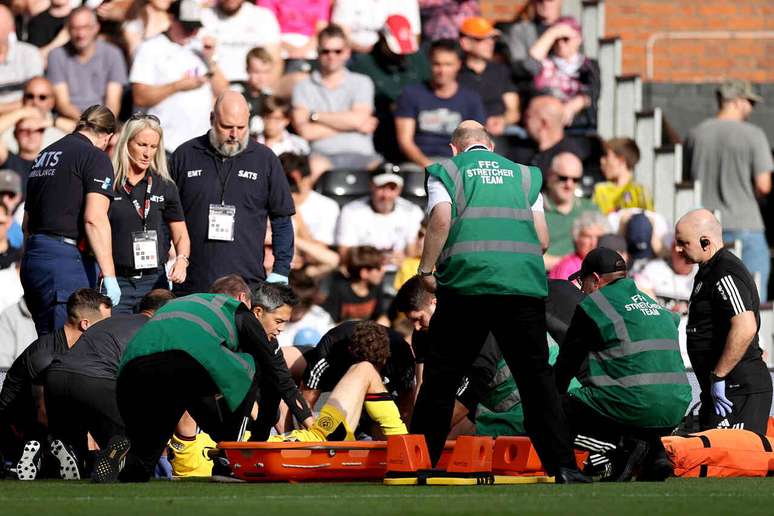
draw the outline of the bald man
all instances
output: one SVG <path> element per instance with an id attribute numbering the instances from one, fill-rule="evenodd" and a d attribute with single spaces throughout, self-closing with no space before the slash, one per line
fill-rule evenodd
<path id="1" fill-rule="evenodd" d="M 692 263 L 699 264 L 690 301 L 688 322 L 686 330 L 688 355 L 701 388 L 700 430 L 715 428 L 743 428 L 765 435 L 772 398 L 772 382 L 759 345 L 758 334 L 760 324 L 758 291 L 751 275 L 740 259 L 723 246 L 722 227 L 712 213 L 705 209 L 690 211 L 678 221 L 675 231 L 676 251 Z"/>
<path id="2" fill-rule="evenodd" d="M 290 218 L 295 210 L 289 187 L 280 162 L 271 150 L 249 138 L 249 108 L 241 93 L 228 91 L 218 96 L 210 117 L 211 127 L 208 132 L 181 145 L 173 155 L 171 171 L 179 189 L 191 240 L 191 255 L 186 282 L 175 288 L 178 295 L 207 291 L 208 286 L 217 278 L 229 274 L 239 274 L 252 287 L 262 280 L 287 282 L 293 250 L 293 230 Z M 263 265 L 267 219 L 271 221 L 274 267 L 268 277 Z"/>
<path id="3" fill-rule="evenodd" d="M 456 128 L 450 141 L 453 157 L 428 166 L 428 207 L 429 221 L 422 255 L 417 273 L 426 290 L 436 293 L 436 308 L 428 328 L 428 342 L 423 379 L 411 425 L 411 432 L 425 434 L 433 463 L 439 459 L 450 425 L 456 391 L 465 371 L 478 355 L 489 333 L 493 334 L 521 393 L 526 428 L 547 471 L 561 483 L 588 482 L 575 465 L 568 431 L 548 361 L 546 334 L 545 301 L 548 290 L 542 255 L 550 243 L 542 206 L 540 169 L 517 164 L 495 153 L 492 140 L 479 122 L 467 120 Z"/>
<path id="4" fill-rule="evenodd" d="M 553 158 L 560 153 L 567 152 L 574 154 L 583 162 L 590 156 L 590 146 L 584 139 L 567 136 L 564 131 L 563 114 L 563 105 L 557 98 L 549 96 L 537 96 L 531 100 L 525 112 L 525 126 L 530 139 L 527 146 L 514 148 L 507 157 L 519 163 L 524 163 L 538 167 L 545 175 L 550 167 Z"/>

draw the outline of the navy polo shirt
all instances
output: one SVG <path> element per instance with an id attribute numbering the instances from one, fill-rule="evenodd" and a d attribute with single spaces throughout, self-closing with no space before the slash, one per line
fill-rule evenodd
<path id="1" fill-rule="evenodd" d="M 238 274 L 250 283 L 265 279 L 266 274 L 263 265 L 267 218 L 290 216 L 296 212 L 283 169 L 276 155 L 263 145 L 249 139 L 247 148 L 236 156 L 225 158 L 216 153 L 206 134 L 180 145 L 173 154 L 171 172 L 177 185 L 191 241 L 191 253 L 186 282 L 177 288 L 181 293 L 205 292 L 215 279 L 228 274 Z M 234 241 L 208 240 L 209 205 L 221 203 L 236 206 Z"/>
<path id="2" fill-rule="evenodd" d="M 25 210 L 28 216 L 28 226 L 30 234 L 45 233 L 77 239 L 83 235 L 83 218 L 86 194 L 91 193 L 99 193 L 112 199 L 114 174 L 112 165 L 107 154 L 93 145 L 89 139 L 80 133 L 71 133 L 52 144 L 39 153 L 30 170 L 27 182 L 27 195 L 25 205 Z"/>

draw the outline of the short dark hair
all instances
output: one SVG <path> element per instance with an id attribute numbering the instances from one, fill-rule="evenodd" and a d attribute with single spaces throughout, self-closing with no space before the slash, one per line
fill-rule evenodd
<path id="1" fill-rule="evenodd" d="M 170 290 L 161 288 L 152 290 L 143 296 L 138 306 L 139 312 L 148 312 L 153 314 L 168 302 L 176 297 Z"/>
<path id="2" fill-rule="evenodd" d="M 340 38 L 344 40 L 347 46 L 349 46 L 349 43 L 347 35 L 343 28 L 341 26 L 334 23 L 330 23 L 323 29 L 318 33 L 317 37 L 318 45 L 320 45 L 323 40 L 333 38 Z"/>
<path id="3" fill-rule="evenodd" d="M 289 118 L 291 113 L 291 104 L 289 100 L 283 97 L 275 96 L 270 96 L 265 98 L 261 107 L 260 116 L 267 116 L 276 111 L 281 111 L 285 117 Z"/>
<path id="4" fill-rule="evenodd" d="M 216 279 L 209 288 L 209 293 L 222 294 L 228 295 L 236 299 L 241 294 L 243 294 L 250 298 L 251 294 L 249 287 L 242 277 L 236 274 L 230 274 Z"/>
<path id="5" fill-rule="evenodd" d="M 459 58 L 461 58 L 461 52 L 459 44 L 457 40 L 449 39 L 439 39 L 431 43 L 428 53 L 428 55 L 431 59 L 435 52 L 443 51 L 444 52 L 454 53 Z"/>
<path id="6" fill-rule="evenodd" d="M 372 246 L 356 246 L 349 249 L 346 267 L 351 280 L 360 280 L 360 270 L 365 269 L 381 268 L 383 262 L 383 256 L 382 252 Z"/>
<path id="7" fill-rule="evenodd" d="M 299 302 L 298 298 L 288 285 L 277 283 L 264 282 L 259 283 L 252 291 L 252 303 L 254 307 L 259 306 L 265 310 L 271 312 L 284 305 L 292 307 L 296 306 Z"/>
<path id="8" fill-rule="evenodd" d="M 81 319 L 86 318 L 89 314 L 98 313 L 103 305 L 111 309 L 113 304 L 110 298 L 94 289 L 88 288 L 83 288 L 77 290 L 70 295 L 67 301 L 67 312 L 68 320 L 72 325 Z"/>
<path id="9" fill-rule="evenodd" d="M 419 276 L 413 276 L 402 285 L 394 298 L 393 305 L 395 311 L 401 313 L 407 313 L 423 309 L 429 303 L 432 298 L 432 294 L 423 288 Z"/>
<path id="10" fill-rule="evenodd" d="M 320 291 L 318 282 L 301 269 L 291 270 L 289 277 L 289 284 L 299 301 L 299 306 L 308 308 L 317 303 Z"/>
<path id="11" fill-rule="evenodd" d="M 309 160 L 307 156 L 288 152 L 286 152 L 279 155 L 280 162 L 286 175 L 288 175 L 295 170 L 297 170 L 301 173 L 302 177 L 307 177 L 311 174 L 310 169 Z"/>
<path id="12" fill-rule="evenodd" d="M 370 363 L 379 371 L 386 363 L 390 356 L 390 342 L 387 328 L 373 321 L 362 321 L 356 324 L 356 325 L 349 344 L 349 352 L 356 361 L 365 361 Z"/>
<path id="13" fill-rule="evenodd" d="M 628 169 L 632 171 L 640 159 L 640 153 L 639 148 L 634 139 L 623 137 L 609 139 L 604 142 L 604 149 L 609 150 L 618 157 L 624 160 Z"/>

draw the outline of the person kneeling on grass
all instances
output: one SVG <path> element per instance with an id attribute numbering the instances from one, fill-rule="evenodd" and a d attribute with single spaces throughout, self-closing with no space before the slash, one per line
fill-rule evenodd
<path id="1" fill-rule="evenodd" d="M 354 431 L 359 424 L 363 407 L 372 421 L 378 425 L 380 432 L 383 436 L 407 434 L 407 430 L 392 396 L 387 392 L 380 372 L 390 356 L 390 344 L 387 329 L 375 322 L 365 321 L 358 323 L 350 340 L 350 351 L 355 360 L 334 388 L 311 428 L 295 430 L 291 432 L 270 437 L 269 442 L 310 442 L 355 440 Z"/>
<path id="2" fill-rule="evenodd" d="M 239 294 L 195 294 L 169 302 L 135 335 L 122 356 L 117 383 L 117 401 L 126 429 L 126 436 L 114 436 L 96 459 L 92 478 L 96 482 L 143 482 L 148 480 L 168 440 L 186 410 L 214 440 L 238 440 L 253 409 L 257 389 L 272 386 L 278 390 L 298 421 L 308 427 L 312 426 L 311 412 L 298 391 L 273 339 L 289 317 L 294 297 L 288 286 L 263 283 L 259 289 L 268 300 L 259 313 L 249 311 L 252 304 L 251 291 L 240 277 L 231 276 L 224 279 L 237 286 L 225 290 Z"/>

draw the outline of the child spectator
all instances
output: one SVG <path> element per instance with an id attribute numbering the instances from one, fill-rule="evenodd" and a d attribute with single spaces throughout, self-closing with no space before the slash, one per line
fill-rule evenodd
<path id="1" fill-rule="evenodd" d="M 266 145 L 277 155 L 288 153 L 299 155 L 308 155 L 310 151 L 309 144 L 302 137 L 290 133 L 287 129 L 290 122 L 291 105 L 287 99 L 273 96 L 265 99 L 260 112 L 263 123 L 263 133 L 257 136 L 257 141 Z"/>
<path id="2" fill-rule="evenodd" d="M 375 320 L 382 316 L 382 300 L 383 296 L 381 284 L 384 277 L 383 254 L 373 246 L 358 246 L 350 249 L 347 258 L 347 269 L 348 277 L 338 274 L 333 278 L 329 294 L 322 306 L 333 318 L 338 323 L 352 319 L 370 319 Z"/>
<path id="3" fill-rule="evenodd" d="M 317 334 L 317 340 L 335 325 L 330 315 L 318 304 L 321 297 L 318 283 L 302 270 L 295 270 L 290 272 L 289 279 L 289 284 L 299 300 L 299 304 L 292 308 L 290 319 L 278 337 L 279 346 L 284 347 L 296 344 L 296 339 L 306 339 L 313 334 Z M 316 341 L 311 345 L 316 345 Z"/>
<path id="4" fill-rule="evenodd" d="M 653 211 L 653 202 L 646 188 L 633 180 L 633 170 L 640 158 L 640 153 L 636 142 L 629 138 L 614 138 L 604 142 L 604 153 L 601 159 L 601 169 L 607 181 L 597 184 L 594 191 L 593 200 L 604 214 L 628 208 L 638 208 Z"/>

